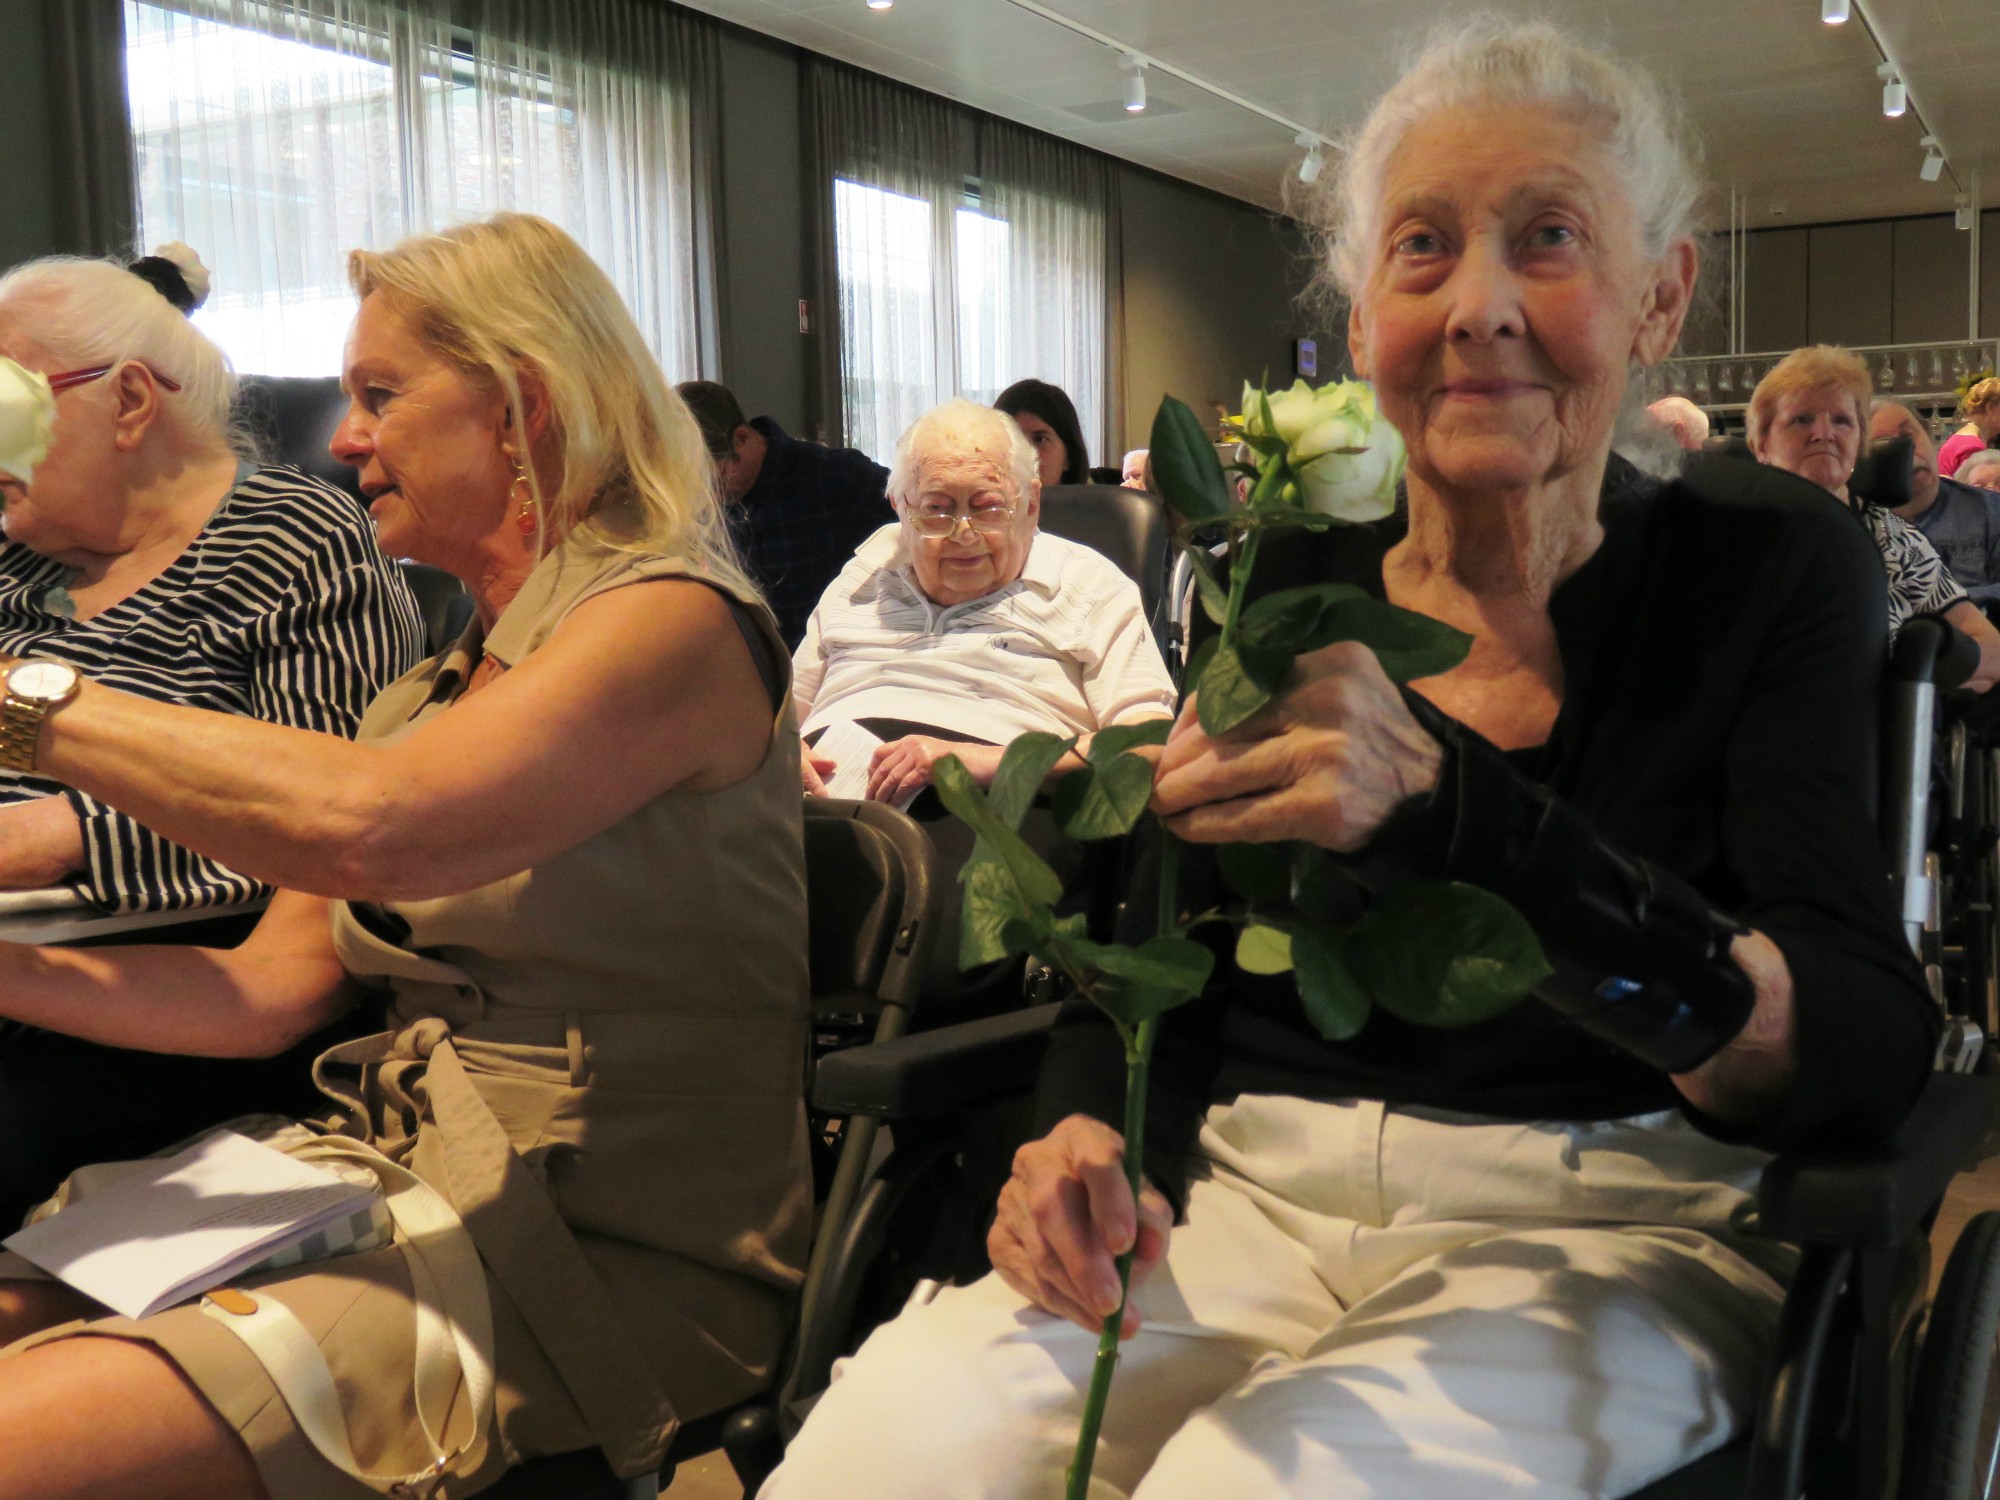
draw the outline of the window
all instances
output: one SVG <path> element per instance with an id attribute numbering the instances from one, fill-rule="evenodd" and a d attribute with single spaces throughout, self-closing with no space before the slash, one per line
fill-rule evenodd
<path id="1" fill-rule="evenodd" d="M 296 375 L 335 373 L 352 308 L 346 254 L 506 208 L 540 213 L 567 228 L 611 275 L 671 378 L 697 374 L 696 228 L 691 187 L 689 85 L 677 62 L 687 21 L 638 0 L 579 0 L 563 9 L 560 50 L 537 35 L 492 36 L 451 26 L 445 0 L 126 0 L 126 68 L 142 244 L 186 240 L 214 270 L 212 298 L 195 318 L 245 372 Z M 525 7 L 520 25 L 532 32 L 538 7 Z"/>

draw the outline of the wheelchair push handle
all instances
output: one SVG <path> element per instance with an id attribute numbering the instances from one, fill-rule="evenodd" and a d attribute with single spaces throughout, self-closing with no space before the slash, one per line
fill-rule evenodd
<path id="1" fill-rule="evenodd" d="M 1890 652 L 1890 679 L 1898 684 L 1929 684 L 1941 692 L 1957 688 L 1970 679 L 1979 665 L 1979 645 L 1938 615 L 1920 614 L 1909 619 L 1898 634 Z"/>

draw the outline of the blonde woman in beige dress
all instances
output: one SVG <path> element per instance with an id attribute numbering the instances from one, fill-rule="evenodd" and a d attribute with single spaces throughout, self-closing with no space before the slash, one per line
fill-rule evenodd
<path id="1" fill-rule="evenodd" d="M 226 1055 L 275 1052 L 369 996 L 388 1001 L 387 1031 L 323 1056 L 317 1074 L 335 1106 L 301 1150 L 372 1163 L 397 1210 L 398 1244 L 263 1276 L 141 1321 L 114 1317 L 9 1256 L 0 1274 L 0 1494 L 16 1500 L 90 1496 L 315 1499 L 398 1493 L 470 1496 L 524 1457 L 599 1445 L 625 1475 L 655 1466 L 674 1426 L 756 1390 L 779 1349 L 810 1216 L 802 1097 L 806 975 L 798 743 L 772 618 L 732 558 L 707 486 L 703 443 L 601 271 L 546 221 L 509 214 L 352 259 L 359 305 L 343 373 L 353 403 L 333 447 L 361 472 L 384 551 L 450 568 L 474 593 L 478 618 L 460 643 L 383 692 L 355 742 L 139 699 L 87 682 L 42 723 L 35 766 L 282 890 L 241 949 L 0 950 L 0 1015 L 119 1046 Z M 273 1361 L 271 1327 L 306 1353 Z"/>

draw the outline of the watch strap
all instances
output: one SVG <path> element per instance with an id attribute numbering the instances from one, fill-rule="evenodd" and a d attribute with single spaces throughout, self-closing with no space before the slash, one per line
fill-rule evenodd
<path id="1" fill-rule="evenodd" d="M 24 773 L 33 771 L 41 727 L 53 705 L 28 699 L 8 690 L 0 700 L 0 768 Z"/>

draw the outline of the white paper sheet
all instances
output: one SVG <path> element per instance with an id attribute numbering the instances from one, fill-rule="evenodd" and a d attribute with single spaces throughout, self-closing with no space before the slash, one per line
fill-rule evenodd
<path id="1" fill-rule="evenodd" d="M 870 731 L 851 721 L 836 721 L 826 727 L 813 749 L 813 753 L 836 762 L 836 770 L 826 781 L 829 795 L 839 799 L 866 800 L 870 765 L 874 750 L 884 742 Z M 894 805 L 904 811 L 923 789 L 919 788 L 898 799 Z"/>
<path id="2" fill-rule="evenodd" d="M 88 909 L 88 902 L 70 886 L 0 891 L 0 916 L 22 913 L 54 912 L 68 910 Z"/>
<path id="3" fill-rule="evenodd" d="M 223 1130 L 174 1156 L 149 1163 L 37 1224 L 24 1228 L 0 1243 L 77 1290 L 128 1317 L 141 1318 L 221 1284 L 286 1245 L 295 1243 L 365 1204 L 371 1190 L 233 1132 Z"/>

